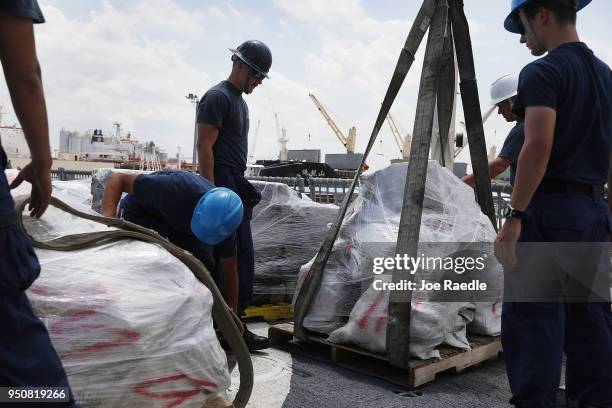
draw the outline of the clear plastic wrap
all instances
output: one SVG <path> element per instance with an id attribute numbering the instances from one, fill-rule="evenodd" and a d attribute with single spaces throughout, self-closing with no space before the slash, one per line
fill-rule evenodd
<path id="1" fill-rule="evenodd" d="M 470 349 L 466 336 L 466 323 L 471 322 L 474 306 L 468 303 L 452 302 L 428 302 L 429 293 L 425 291 L 414 291 L 413 295 L 411 315 L 410 344 L 410 351 L 411 355 L 422 359 L 439 358 L 440 354 L 435 348 L 440 344 L 445 343 L 459 348 Z M 351 311 L 348 323 L 332 332 L 327 340 L 336 343 L 352 343 L 375 352 L 384 353 L 386 349 L 386 337 L 388 314 L 389 292 L 376 290 L 371 285 L 357 302 Z M 387 283 L 391 281 L 391 275 L 385 275 L 380 278 Z"/>
<path id="2" fill-rule="evenodd" d="M 265 303 L 290 299 L 294 292 L 299 270 L 320 248 L 321 239 L 326 232 L 328 224 L 333 220 L 339 208 L 332 204 L 320 204 L 297 192 L 285 184 L 256 181 L 252 181 L 253 186 L 263 195 L 261 201 L 253 210 L 251 225 L 255 256 L 254 298 L 252 304 Z M 112 173 L 127 170 L 100 169 L 94 173 L 91 183 L 92 209 L 99 212 L 107 177 Z"/>
<path id="3" fill-rule="evenodd" d="M 276 298 L 283 297 L 290 299 L 294 292 L 300 267 L 310 259 L 319 250 L 322 237 L 326 234 L 328 224 L 332 222 L 339 208 L 332 204 L 319 204 L 298 193 L 285 184 L 256 181 L 251 182 L 262 193 L 262 201 L 254 208 L 251 226 L 255 255 L 255 271 L 254 288 L 255 304 L 259 301 L 265 302 L 273 296 Z"/>
<path id="4" fill-rule="evenodd" d="M 501 331 L 501 318 L 503 301 L 502 303 L 501 297 L 497 302 L 477 302 L 473 320 L 467 327 L 468 332 L 476 334 L 494 336 L 500 335 Z"/>
<path id="5" fill-rule="evenodd" d="M 126 240 L 94 248 L 67 252 L 36 250 L 41 266 L 41 275 L 27 292 L 36 313 L 48 328 L 52 342 L 63 363 L 76 399 L 84 407 L 203 407 L 218 397 L 225 400 L 230 378 L 225 352 L 221 348 L 214 332 L 211 313 L 213 301 L 210 291 L 198 281 L 187 267 L 158 245 L 131 240 Z M 70 234 L 109 229 L 101 224 L 74 217 L 50 206 L 40 221 L 24 216 L 24 223 L 29 232 L 42 241 Z M 79 197 L 83 186 L 82 182 L 64 182 L 63 186 L 54 185 L 54 195 L 72 205 L 86 205 Z"/>
<path id="6" fill-rule="evenodd" d="M 371 289 L 373 257 L 394 257 L 404 192 L 407 163 L 397 163 L 361 179 L 359 196 L 351 203 L 323 276 L 320 288 L 304 321 L 304 326 L 311 330 L 331 335 L 330 340 L 340 342 L 351 342 L 377 352 L 384 352 L 388 299 L 388 293 Z M 434 161 L 429 161 L 419 241 L 423 243 L 445 243 L 438 248 L 445 253 L 424 253 L 439 256 L 451 255 L 462 248 L 462 243 L 491 242 L 496 238 L 494 229 L 475 201 L 473 190 Z M 415 291 L 413 295 L 411 329 L 411 348 L 415 356 L 422 358 L 436 357 L 435 346 L 444 343 L 465 348 L 469 347 L 466 338 L 466 325 L 473 320 L 476 302 L 429 302 L 431 293 Z M 494 264 L 488 273 L 497 277 L 498 283 L 503 280 L 503 271 Z M 300 271 L 298 290 L 310 268 L 311 263 L 307 263 Z M 363 325 L 364 315 L 367 321 L 377 322 L 373 326 Z M 437 250 L 436 245 L 427 245 L 429 251 Z M 337 262 L 348 257 L 351 262 Z M 501 283 L 497 289 L 501 297 Z"/>

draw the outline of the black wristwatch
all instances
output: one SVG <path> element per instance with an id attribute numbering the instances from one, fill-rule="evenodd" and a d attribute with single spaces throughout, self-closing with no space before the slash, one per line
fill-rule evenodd
<path id="1" fill-rule="evenodd" d="M 507 204 L 504 208 L 502 212 L 503 217 L 507 219 L 508 218 L 513 218 L 522 219 L 524 215 L 524 211 L 518 210 L 514 208 L 509 204 Z"/>

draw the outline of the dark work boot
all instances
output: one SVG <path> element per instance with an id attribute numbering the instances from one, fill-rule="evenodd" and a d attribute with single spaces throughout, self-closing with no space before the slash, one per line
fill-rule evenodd
<path id="1" fill-rule="evenodd" d="M 248 330 L 246 323 L 243 322 L 244 331 L 243 338 L 250 352 L 265 349 L 270 347 L 270 344 L 268 338 L 258 335 Z"/>

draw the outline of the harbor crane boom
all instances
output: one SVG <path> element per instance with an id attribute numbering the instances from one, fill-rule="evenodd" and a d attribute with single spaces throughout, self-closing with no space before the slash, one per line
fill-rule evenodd
<path id="1" fill-rule="evenodd" d="M 349 131 L 349 135 L 347 138 L 337 125 L 320 102 L 313 94 L 308 94 L 333 131 L 340 141 L 347 149 L 347 153 L 351 154 L 355 152 L 356 132 L 356 128 L 352 127 Z"/>
<path id="2" fill-rule="evenodd" d="M 411 140 L 410 134 L 407 134 L 403 139 L 396 124 L 390 112 L 389 112 L 386 119 L 391 129 L 391 131 L 394 136 L 395 141 L 399 149 L 402 154 L 402 159 L 408 159 L 410 154 Z"/>
<path id="3" fill-rule="evenodd" d="M 482 117 L 482 121 L 483 125 L 489 118 L 496 108 L 494 104 Z M 467 138 L 462 146 L 456 148 L 454 153 L 454 157 L 457 158 L 457 157 L 468 144 Z M 467 134 L 467 130 L 464 122 L 460 122 L 461 125 L 465 130 Z"/>

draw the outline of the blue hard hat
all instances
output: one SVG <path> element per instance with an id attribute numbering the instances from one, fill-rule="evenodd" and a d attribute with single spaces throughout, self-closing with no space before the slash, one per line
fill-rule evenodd
<path id="1" fill-rule="evenodd" d="M 191 230 L 196 237 L 205 244 L 214 245 L 219 243 L 228 237 L 231 233 L 235 231 L 242 221 L 243 215 L 243 206 L 240 197 L 234 192 L 227 188 L 219 187 L 210 190 L 203 195 L 198 202 L 194 210 L 191 221 Z"/>
<path id="2" fill-rule="evenodd" d="M 527 4 L 531 0 L 511 0 L 511 11 L 509 15 L 505 18 L 504 25 L 505 29 L 513 33 L 520 34 L 519 28 L 516 22 L 517 15 L 519 10 Z M 591 0 L 576 0 L 576 11 L 580 10 L 591 2 Z"/>

